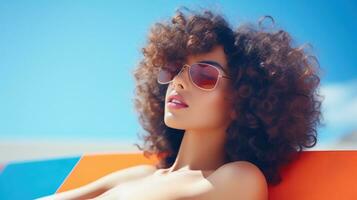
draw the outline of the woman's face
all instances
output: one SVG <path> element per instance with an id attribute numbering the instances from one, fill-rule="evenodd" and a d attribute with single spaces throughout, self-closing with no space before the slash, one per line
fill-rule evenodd
<path id="1" fill-rule="evenodd" d="M 232 113 L 231 115 L 232 110 L 228 98 L 230 94 L 230 80 L 225 78 L 219 78 L 218 83 L 215 89 L 211 91 L 204 91 L 194 85 L 189 78 L 188 68 L 185 68 L 181 73 L 175 76 L 173 80 L 169 85 L 167 89 L 165 101 L 165 112 L 164 121 L 167 126 L 172 128 L 186 130 L 188 129 L 200 131 L 225 128 L 230 124 Z M 186 64 L 191 65 L 191 64 L 203 61 L 212 61 L 217 63 L 223 67 L 227 72 L 228 70 L 226 57 L 222 46 L 217 46 L 210 51 L 210 52 L 202 54 L 188 56 L 186 60 Z M 168 99 L 171 94 L 179 94 L 184 100 L 184 101 L 189 107 L 177 109 L 168 106 Z M 222 70 L 223 75 L 228 75 L 223 72 Z"/>

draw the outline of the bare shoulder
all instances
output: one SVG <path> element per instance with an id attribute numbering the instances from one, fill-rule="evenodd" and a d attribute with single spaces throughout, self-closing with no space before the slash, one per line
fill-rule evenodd
<path id="1" fill-rule="evenodd" d="M 240 175 L 238 176 L 247 175 L 252 175 L 265 177 L 261 171 L 257 166 L 250 162 L 246 161 L 234 161 L 236 162 L 231 162 L 223 165 L 217 169 L 214 173 L 218 173 L 221 175 L 223 174 L 221 173 L 232 175 Z"/>
<path id="2" fill-rule="evenodd" d="M 262 200 L 268 200 L 268 186 L 264 175 L 260 169 L 255 165 L 247 161 L 236 161 L 223 165 L 214 172 L 208 179 L 214 187 L 211 192 L 211 196 L 213 196 L 217 199 L 239 199 Z"/>

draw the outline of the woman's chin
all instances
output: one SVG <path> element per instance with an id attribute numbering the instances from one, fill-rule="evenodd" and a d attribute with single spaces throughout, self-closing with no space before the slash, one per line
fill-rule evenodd
<path id="1" fill-rule="evenodd" d="M 164 122 L 166 126 L 171 128 L 184 130 L 184 126 L 182 124 L 178 123 L 178 120 L 177 119 L 173 119 L 173 117 L 165 117 Z"/>

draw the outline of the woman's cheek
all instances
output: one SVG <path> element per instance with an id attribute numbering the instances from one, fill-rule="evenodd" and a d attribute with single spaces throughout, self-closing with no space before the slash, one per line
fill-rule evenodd
<path id="1" fill-rule="evenodd" d="M 216 96 L 218 97 L 206 98 L 199 103 L 199 107 L 195 108 L 195 114 L 193 114 L 195 121 L 198 120 L 201 122 L 198 124 L 202 124 L 206 126 L 211 126 L 216 127 L 221 125 L 225 123 L 227 119 L 227 112 L 228 108 L 224 101 L 222 100 L 221 96 Z"/>

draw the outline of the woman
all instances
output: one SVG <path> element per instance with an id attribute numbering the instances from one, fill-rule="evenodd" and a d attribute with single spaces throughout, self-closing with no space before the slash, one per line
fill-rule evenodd
<path id="1" fill-rule="evenodd" d="M 292 161 L 303 149 L 315 146 L 317 139 L 316 127 L 320 122 L 321 114 L 320 109 L 321 101 L 317 92 L 319 84 L 318 68 L 310 58 L 316 58 L 307 54 L 302 47 L 293 47 L 291 38 L 288 33 L 282 30 L 274 32 L 266 32 L 252 25 L 242 25 L 234 32 L 223 17 L 210 11 L 199 12 L 178 10 L 172 21 L 157 23 L 152 27 L 146 46 L 142 50 L 144 56 L 135 70 L 136 88 L 135 104 L 141 124 L 148 134 L 144 136 L 144 147 L 137 146 L 147 154 L 159 154 L 160 161 L 157 166 L 143 165 L 128 168 L 108 175 L 92 183 L 77 189 L 48 197 L 58 199 L 82 199 L 86 198 L 105 199 L 185 200 L 196 199 L 208 200 L 213 199 L 238 199 L 261 200 L 268 199 L 268 184 L 276 185 L 282 181 L 279 172 L 280 167 Z"/>

